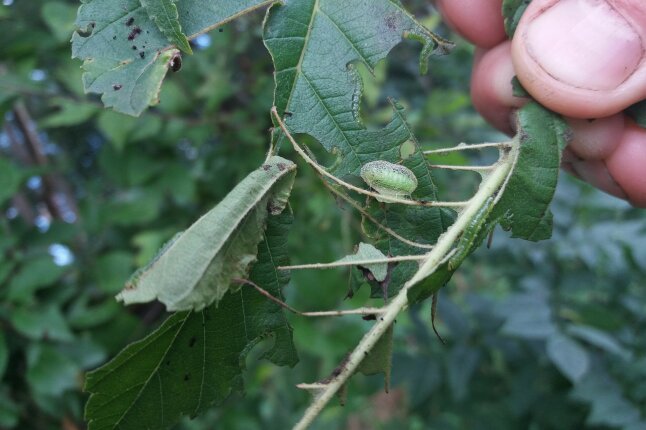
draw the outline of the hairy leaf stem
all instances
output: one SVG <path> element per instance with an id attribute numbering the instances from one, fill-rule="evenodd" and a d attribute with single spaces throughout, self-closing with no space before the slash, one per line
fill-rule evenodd
<path id="1" fill-rule="evenodd" d="M 499 144 L 489 144 L 480 147 L 498 147 L 501 151 L 500 157 L 494 168 L 483 180 L 475 194 L 461 210 L 454 224 L 449 227 L 445 233 L 440 236 L 434 248 L 428 253 L 420 268 L 385 308 L 384 312 L 351 353 L 336 376 L 317 391 L 317 395 L 300 420 L 295 426 L 293 430 L 304 430 L 310 425 L 336 393 L 345 385 L 358 368 L 361 362 L 377 343 L 382 336 L 394 322 L 399 313 L 408 307 L 408 293 L 410 289 L 433 273 L 452 251 L 455 244 L 486 201 L 493 196 L 499 199 L 516 162 L 519 149 L 519 141 L 515 139 L 509 143 Z M 287 131 L 283 129 L 289 138 Z"/>
<path id="2" fill-rule="evenodd" d="M 355 186 L 338 178 L 330 173 L 311 158 L 295 140 L 289 132 L 284 122 L 278 113 L 275 105 L 271 111 L 278 124 L 298 154 L 319 173 L 344 187 L 358 193 L 376 198 L 383 202 L 395 204 L 401 204 L 414 206 L 433 207 L 461 208 L 468 205 L 470 201 L 422 201 L 407 199 L 403 199 L 366 190 Z"/>

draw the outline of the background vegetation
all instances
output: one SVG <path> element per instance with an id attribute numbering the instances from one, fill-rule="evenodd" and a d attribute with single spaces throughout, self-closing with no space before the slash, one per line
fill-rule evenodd
<path id="1" fill-rule="evenodd" d="M 0 428 L 81 429 L 85 396 L 81 391 L 84 371 L 98 366 L 164 319 L 164 308 L 155 304 L 123 308 L 112 299 L 135 268 L 149 260 L 159 246 L 219 201 L 236 183 L 261 162 L 267 149 L 273 86 L 272 63 L 259 37 L 262 13 L 253 14 L 195 41 L 196 55 L 184 58 L 183 68 L 164 83 L 160 105 L 135 119 L 104 109 L 96 97 L 83 95 L 78 61 L 70 59 L 70 41 L 77 1 L 5 0 L 0 8 L 0 24 L 4 38 L 0 53 L 0 284 Z M 440 296 L 438 328 L 448 342 L 444 347 L 430 330 L 430 305 L 417 306 L 397 321 L 392 389 L 384 395 L 382 377 L 354 377 L 344 408 L 328 407 L 316 428 L 381 429 L 646 429 L 646 225 L 643 212 L 563 176 L 553 206 L 556 227 L 553 239 L 536 244 L 513 240 L 499 230 L 490 249 L 480 249 L 460 270 Z M 461 42 L 451 56 L 432 59 L 429 76 L 418 76 L 417 44 L 405 41 L 372 76 L 364 70 L 365 90 L 362 114 L 367 125 L 383 125 L 391 114 L 385 97 L 395 97 L 409 108 L 408 116 L 421 142 L 428 148 L 501 139 L 473 111 L 467 94 L 472 48 Z M 327 374 L 369 327 L 362 319 L 307 320 L 290 316 L 301 361 L 294 369 L 276 368 L 252 355 L 247 359 L 246 391 L 199 419 L 183 422 L 178 428 L 283 429 L 293 424 L 310 399 L 293 385 Z M 359 227 L 349 208 L 339 207 L 305 166 L 301 166 L 292 199 L 296 220 L 290 237 L 293 262 L 331 261 L 352 251 Z M 315 310 L 337 308 L 349 290 L 347 271 L 296 272 L 285 292 L 289 302 L 299 309 Z M 463 174 L 440 176 L 442 198 L 461 198 L 472 192 L 475 180 Z M 424 0 L 405 2 L 426 25 L 454 39 Z M 370 293 L 362 290 L 351 301 L 359 305 Z"/>

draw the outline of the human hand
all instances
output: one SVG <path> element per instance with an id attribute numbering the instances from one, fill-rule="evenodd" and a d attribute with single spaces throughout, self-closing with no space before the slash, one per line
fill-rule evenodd
<path id="1" fill-rule="evenodd" d="M 502 0 L 437 0 L 438 6 L 449 25 L 477 46 L 472 77 L 471 93 L 474 106 L 488 122 L 504 132 L 512 134 L 512 112 L 528 101 L 512 95 L 511 79 L 516 75 L 526 90 L 544 106 L 563 115 L 573 131 L 573 138 L 563 156 L 563 168 L 607 193 L 629 200 L 635 206 L 646 207 L 646 129 L 637 126 L 622 110 L 646 97 L 646 0 L 533 0 L 523 15 L 512 41 L 507 41 L 501 12 Z"/>

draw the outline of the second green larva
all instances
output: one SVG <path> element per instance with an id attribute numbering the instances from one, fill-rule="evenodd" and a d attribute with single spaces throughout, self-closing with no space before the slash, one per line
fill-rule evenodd
<path id="1" fill-rule="evenodd" d="M 418 182 L 416 177 L 412 171 L 404 166 L 380 160 L 367 163 L 361 167 L 360 175 L 365 182 L 373 189 L 379 193 L 386 196 L 398 198 L 409 196 L 417 188 Z"/>

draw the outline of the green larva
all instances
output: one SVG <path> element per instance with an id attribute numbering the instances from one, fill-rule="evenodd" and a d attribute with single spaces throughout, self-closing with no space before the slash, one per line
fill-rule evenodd
<path id="1" fill-rule="evenodd" d="M 412 171 L 404 166 L 380 160 L 367 163 L 361 167 L 360 175 L 365 182 L 373 189 L 379 193 L 386 196 L 398 198 L 409 196 L 417 187 L 418 183 L 417 179 Z"/>

